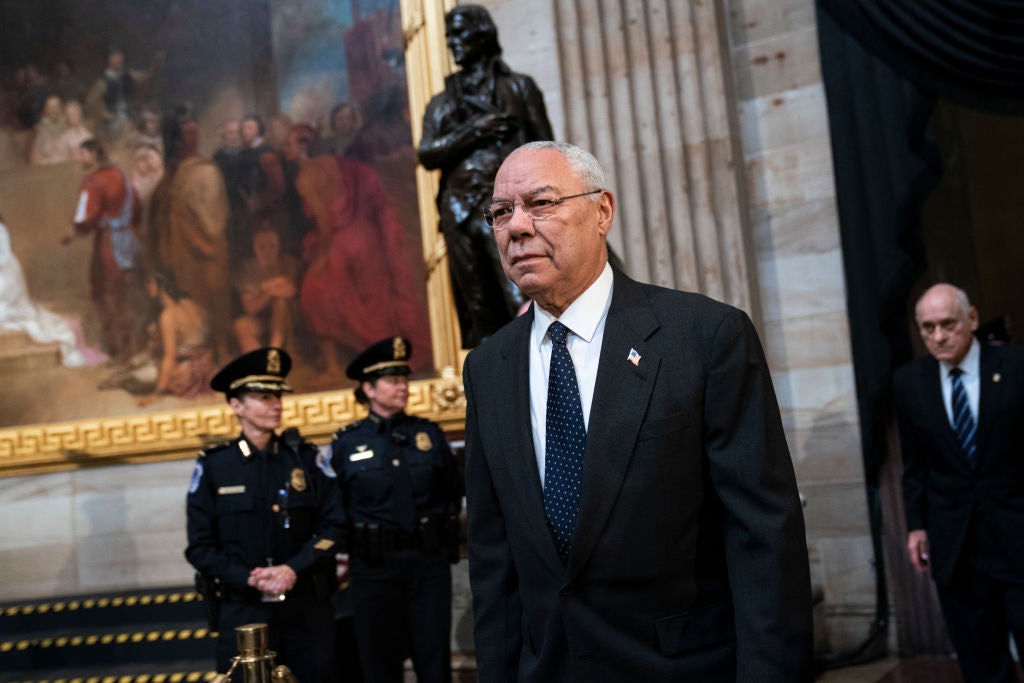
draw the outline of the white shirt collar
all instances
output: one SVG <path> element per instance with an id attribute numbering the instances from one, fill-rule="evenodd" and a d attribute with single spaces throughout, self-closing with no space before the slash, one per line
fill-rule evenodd
<path id="1" fill-rule="evenodd" d="M 590 343 L 593 339 L 599 324 L 606 314 L 610 304 L 614 277 L 610 265 L 606 262 L 603 270 L 597 279 L 563 311 L 562 315 L 557 318 L 534 302 L 533 338 L 538 343 L 542 340 L 552 322 L 559 320 L 575 334 Z"/>
<path id="2" fill-rule="evenodd" d="M 958 365 L 955 366 L 944 361 L 939 361 L 942 371 L 942 377 L 948 377 L 950 371 L 955 367 L 959 367 L 965 375 L 980 374 L 980 344 L 975 337 L 967 353 Z"/>

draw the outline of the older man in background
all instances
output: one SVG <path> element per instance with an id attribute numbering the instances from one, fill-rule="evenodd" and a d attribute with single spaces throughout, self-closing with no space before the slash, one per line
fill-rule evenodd
<path id="1" fill-rule="evenodd" d="M 1024 644 L 1024 546 L 1020 534 L 1024 524 L 1024 349 L 1013 346 L 983 346 L 974 338 L 979 316 L 963 291 L 945 282 L 929 288 L 915 305 L 916 322 L 929 354 L 900 369 L 893 378 L 904 469 L 903 484 L 910 560 L 920 573 L 930 572 L 936 584 L 947 625 L 966 683 L 1006 683 L 1019 680 L 1008 647 L 1011 631 L 1019 644 Z"/>

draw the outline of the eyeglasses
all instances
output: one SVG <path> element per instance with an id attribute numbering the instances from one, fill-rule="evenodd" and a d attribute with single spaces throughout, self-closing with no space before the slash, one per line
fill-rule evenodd
<path id="1" fill-rule="evenodd" d="M 602 193 L 604 189 L 599 189 L 572 195 L 553 198 L 539 197 L 524 199 L 520 205 L 524 213 L 532 219 L 537 220 L 545 219 L 553 215 L 557 207 L 566 200 Z M 506 227 L 513 217 L 515 202 L 495 202 L 483 210 L 483 215 L 488 226 L 499 229 Z"/>

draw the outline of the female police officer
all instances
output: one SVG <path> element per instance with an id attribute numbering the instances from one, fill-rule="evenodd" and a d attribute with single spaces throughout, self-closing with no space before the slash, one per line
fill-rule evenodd
<path id="1" fill-rule="evenodd" d="M 329 461 L 292 429 L 275 435 L 281 421 L 281 392 L 292 391 L 285 379 L 292 363 L 285 350 L 271 347 L 246 353 L 225 366 L 211 381 L 212 389 L 224 392 L 241 425 L 240 437 L 202 451 L 195 466 L 187 498 L 188 542 L 186 557 L 202 576 L 208 606 L 220 594 L 219 614 L 210 618 L 218 633 L 217 654 L 218 672 L 225 672 L 236 650 L 235 627 L 254 622 L 268 623 L 270 649 L 277 653 L 277 664 L 287 664 L 302 683 L 326 682 L 332 679 L 334 634 L 333 608 L 329 599 L 337 585 L 335 555 L 344 530 L 337 489 Z"/>
<path id="2" fill-rule="evenodd" d="M 349 364 L 346 375 L 360 382 L 355 391 L 358 402 L 369 406 L 369 416 L 338 431 L 332 445 L 332 465 L 336 472 L 349 532 L 350 574 L 355 630 L 367 683 L 394 683 L 402 681 L 404 654 L 408 645 L 419 683 L 447 683 L 450 679 L 451 575 L 449 561 L 458 557 L 454 523 L 461 506 L 461 484 L 455 461 L 442 430 L 433 422 L 407 414 L 410 343 L 400 336 L 374 343 Z"/>

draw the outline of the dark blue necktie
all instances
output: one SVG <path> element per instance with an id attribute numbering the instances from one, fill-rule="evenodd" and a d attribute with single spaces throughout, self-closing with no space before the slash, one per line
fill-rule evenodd
<path id="1" fill-rule="evenodd" d="M 950 372 L 952 391 L 952 400 L 953 426 L 958 442 L 969 465 L 973 468 L 976 464 L 975 458 L 976 446 L 975 438 L 976 432 L 976 425 L 971 413 L 967 394 L 961 379 L 963 372 L 960 368 L 953 368 Z"/>
<path id="2" fill-rule="evenodd" d="M 581 486 L 583 458 L 586 435 L 580 396 L 574 367 L 565 342 L 570 330 L 556 320 L 550 326 L 548 332 L 552 342 L 546 417 L 544 504 L 546 518 L 563 562 L 567 562 L 576 521 Z"/>

